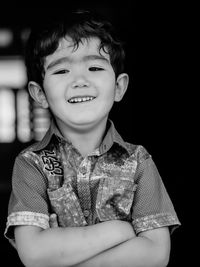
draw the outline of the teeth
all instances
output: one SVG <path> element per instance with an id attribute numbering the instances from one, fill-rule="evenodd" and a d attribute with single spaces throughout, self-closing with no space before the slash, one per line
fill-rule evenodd
<path id="1" fill-rule="evenodd" d="M 89 101 L 93 100 L 95 97 L 91 97 L 87 96 L 89 97 L 80 97 L 72 98 L 67 101 L 70 103 L 77 103 Z"/>

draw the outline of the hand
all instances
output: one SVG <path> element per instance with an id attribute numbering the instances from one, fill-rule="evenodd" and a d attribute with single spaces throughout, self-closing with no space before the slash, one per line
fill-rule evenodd
<path id="1" fill-rule="evenodd" d="M 54 214 L 51 214 L 49 218 L 49 222 L 50 228 L 54 228 L 59 227 L 57 218 L 57 214 L 53 213 Z"/>

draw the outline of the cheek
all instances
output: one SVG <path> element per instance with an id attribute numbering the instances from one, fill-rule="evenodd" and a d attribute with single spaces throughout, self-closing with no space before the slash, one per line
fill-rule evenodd
<path id="1" fill-rule="evenodd" d="M 115 94 L 115 85 L 116 87 L 115 81 L 111 80 L 107 80 L 103 87 L 104 89 L 104 93 L 105 97 L 108 96 L 106 97 L 111 97 L 111 100 L 112 98 Z"/>
<path id="2" fill-rule="evenodd" d="M 44 82 L 44 88 L 46 95 L 49 100 L 52 99 L 52 100 L 55 99 L 59 98 L 63 93 L 61 89 L 63 87 L 59 87 L 59 84 L 54 82 L 53 80 L 52 82 L 50 81 L 46 82 Z"/>
<path id="3" fill-rule="evenodd" d="M 95 82 L 96 82 L 104 88 L 104 87 L 106 88 L 110 88 L 110 90 L 115 87 L 115 85 L 116 81 L 114 72 L 110 72 L 112 71 L 105 73 L 104 72 L 102 76 L 98 77 Z"/>

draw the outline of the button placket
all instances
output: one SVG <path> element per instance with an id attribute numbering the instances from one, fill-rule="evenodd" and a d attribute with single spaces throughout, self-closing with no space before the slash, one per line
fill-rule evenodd
<path id="1" fill-rule="evenodd" d="M 85 218 L 89 220 L 91 207 L 91 203 L 90 186 L 90 182 L 89 178 L 90 176 L 91 162 L 88 158 L 84 158 L 84 159 L 81 163 L 77 173 L 77 185 L 78 193 L 81 205 Z"/>

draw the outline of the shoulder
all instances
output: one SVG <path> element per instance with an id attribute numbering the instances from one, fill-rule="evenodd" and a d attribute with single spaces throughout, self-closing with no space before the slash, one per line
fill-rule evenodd
<path id="1" fill-rule="evenodd" d="M 39 150 L 37 149 L 39 144 L 40 144 L 40 141 L 36 141 L 38 142 L 33 142 L 33 143 L 27 146 L 27 147 L 20 151 L 19 155 L 23 155 L 23 154 L 28 152 L 31 151 L 33 152 Z"/>
<path id="2" fill-rule="evenodd" d="M 44 148 L 42 141 L 36 141 L 31 144 L 30 143 L 27 147 L 20 151 L 16 157 L 15 162 L 27 162 L 32 163 L 30 162 L 39 163 L 40 161 L 40 159 L 46 149 L 49 149 L 50 143 L 46 146 Z"/>
<path id="3" fill-rule="evenodd" d="M 33 144 L 27 146 L 27 147 L 20 151 L 18 155 L 17 154 L 17 158 L 25 157 L 30 154 L 34 154 L 37 155 L 37 153 L 38 149 L 37 151 L 38 144 L 41 142 L 36 142 L 32 143 Z"/>
<path id="4" fill-rule="evenodd" d="M 37 147 L 37 143 L 39 142 L 35 142 L 31 144 L 30 144 L 19 152 L 16 156 L 14 162 L 14 170 L 17 169 L 21 169 L 30 168 L 30 165 L 34 165 L 39 162 L 39 157 L 38 153 L 35 153 L 36 150 L 34 149 Z"/>
<path id="5" fill-rule="evenodd" d="M 151 156 L 145 147 L 141 145 L 131 144 L 133 143 L 126 142 L 126 146 L 128 151 L 130 155 L 135 157 L 138 162 L 141 162 L 151 157 Z"/>
<path id="6" fill-rule="evenodd" d="M 50 137 L 52 138 L 48 138 L 48 139 L 46 142 L 45 137 L 40 141 L 38 141 L 34 142 L 21 151 L 19 152 L 18 157 L 25 157 L 29 155 L 41 156 L 40 155 L 45 151 L 53 151 L 57 148 L 58 144 L 58 141 L 54 135 Z"/>

